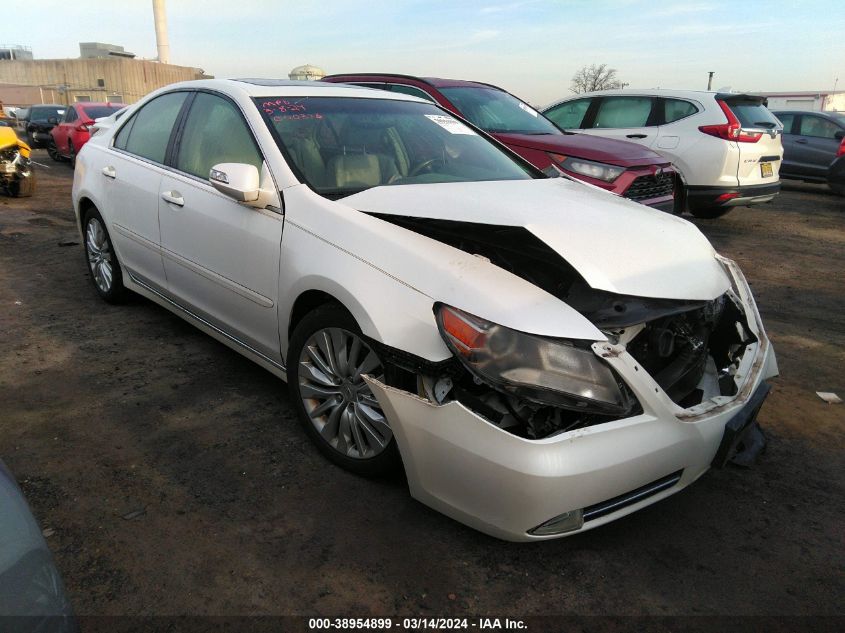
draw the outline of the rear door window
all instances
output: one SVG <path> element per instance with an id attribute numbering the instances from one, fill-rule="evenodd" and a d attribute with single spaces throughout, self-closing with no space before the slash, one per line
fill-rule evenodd
<path id="1" fill-rule="evenodd" d="M 693 103 L 679 99 L 667 98 L 662 100 L 663 104 L 663 114 L 665 123 L 672 123 L 697 113 L 699 110 Z"/>
<path id="2" fill-rule="evenodd" d="M 592 98 L 578 99 L 560 104 L 551 108 L 543 114 L 555 123 L 559 127 L 565 129 L 577 129 L 581 127 L 584 117 L 592 102 Z"/>
<path id="3" fill-rule="evenodd" d="M 164 163 L 167 148 L 174 125 L 186 98 L 188 93 L 184 92 L 167 93 L 156 98 L 144 105 L 120 131 L 115 141 L 115 146 L 137 156 L 145 158 L 158 163 Z"/>
<path id="4" fill-rule="evenodd" d="M 799 135 L 829 139 L 835 139 L 837 132 L 841 132 L 843 128 L 832 122 L 822 117 L 804 114 L 801 119 L 799 130 Z"/>
<path id="5" fill-rule="evenodd" d="M 650 122 L 654 99 L 650 97 L 640 97 L 615 96 L 602 98 L 597 111 L 592 128 L 635 128 L 646 127 Z"/>

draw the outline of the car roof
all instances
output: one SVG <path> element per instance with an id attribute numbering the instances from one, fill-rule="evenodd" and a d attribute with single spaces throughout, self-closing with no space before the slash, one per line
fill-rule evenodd
<path id="1" fill-rule="evenodd" d="M 845 112 L 816 111 L 785 109 L 771 109 L 773 113 L 787 114 L 802 115 L 806 114 L 815 115 L 835 119 L 839 122 L 845 117 Z"/>
<path id="2" fill-rule="evenodd" d="M 669 97 L 694 100 L 701 100 L 710 97 L 714 99 L 731 98 L 752 98 L 766 100 L 765 96 L 752 93 L 738 92 L 730 92 L 714 90 L 695 90 L 659 88 L 645 89 L 621 88 L 575 94 L 550 102 L 540 110 L 544 110 L 561 103 L 577 99 L 601 96 L 614 96 L 618 95 L 633 96 L 646 96 Z"/>
<path id="3" fill-rule="evenodd" d="M 155 93 L 159 94 L 177 89 L 204 89 L 217 90 L 231 94 L 239 94 L 246 97 L 325 96 L 398 100 L 428 103 L 428 101 L 409 95 L 376 90 L 343 84 L 315 81 L 298 81 L 279 79 L 249 78 L 237 79 L 210 79 L 186 81 L 167 85 Z"/>
<path id="4" fill-rule="evenodd" d="M 593 96 L 610 95 L 645 95 L 668 96 L 692 96 L 696 95 L 700 97 L 708 95 L 713 96 L 723 93 L 725 91 L 676 89 L 654 88 L 636 89 L 626 88 L 604 90 L 581 93 L 573 96 L 576 97 Z M 739 95 L 742 93 L 735 93 Z"/>
<path id="5" fill-rule="evenodd" d="M 482 82 L 434 77 L 428 77 L 414 76 L 396 73 L 341 73 L 326 76 L 325 79 L 351 78 L 365 78 L 373 80 L 377 79 L 388 80 L 408 80 L 417 81 L 431 86 L 436 88 L 447 87 L 457 87 L 461 86 L 472 87 L 487 87 L 501 89 L 494 85 Z"/>

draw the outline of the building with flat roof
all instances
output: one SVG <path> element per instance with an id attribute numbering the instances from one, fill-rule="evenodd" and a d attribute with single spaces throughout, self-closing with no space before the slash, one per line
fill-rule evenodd
<path id="1" fill-rule="evenodd" d="M 121 46 L 111 44 L 96 42 L 79 42 L 80 54 L 80 58 L 83 59 L 116 57 L 135 58 L 136 55 L 127 51 Z"/>
<path id="2" fill-rule="evenodd" d="M 16 45 L 17 46 L 12 46 L 0 45 L 0 60 L 32 60 L 33 56 L 32 49 L 29 47 Z"/>
<path id="3" fill-rule="evenodd" d="M 118 54 L 80 59 L 50 59 L 40 60 L 0 59 L 0 100 L 9 106 L 26 106 L 35 103 L 51 103 L 70 104 L 83 101 L 103 101 L 133 103 L 152 91 L 174 82 L 210 78 L 202 69 L 129 58 Z M 19 103 L 19 99 L 26 99 L 26 103 Z"/>
<path id="4" fill-rule="evenodd" d="M 845 91 L 797 91 L 795 92 L 760 92 L 754 93 L 767 97 L 769 110 L 792 110 L 815 111 L 845 111 Z"/>

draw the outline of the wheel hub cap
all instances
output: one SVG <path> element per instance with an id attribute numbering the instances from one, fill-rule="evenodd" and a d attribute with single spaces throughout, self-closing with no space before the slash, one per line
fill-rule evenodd
<path id="1" fill-rule="evenodd" d="M 108 292 L 111 287 L 113 274 L 111 260 L 112 256 L 109 242 L 104 228 L 98 219 L 92 218 L 87 224 L 85 245 L 90 269 L 94 278 L 95 283 L 102 292 Z"/>
<path id="2" fill-rule="evenodd" d="M 377 355 L 358 335 L 340 328 L 326 328 L 316 332 L 307 340 L 298 360 L 299 391 L 304 406 L 313 424 L 324 440 L 337 451 L 349 457 L 364 459 L 375 457 L 386 449 L 393 435 L 379 405 L 362 376 L 369 375 L 379 380 L 383 379 L 384 370 Z"/>

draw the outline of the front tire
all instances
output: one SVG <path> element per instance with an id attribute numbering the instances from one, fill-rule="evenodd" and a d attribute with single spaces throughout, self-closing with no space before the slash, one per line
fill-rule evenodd
<path id="1" fill-rule="evenodd" d="M 400 462 L 396 441 L 378 402 L 362 376 L 366 374 L 383 381 L 385 372 L 383 361 L 363 336 L 353 317 L 339 305 L 329 303 L 307 314 L 296 327 L 290 341 L 287 372 L 288 386 L 293 404 L 306 432 L 325 456 L 334 463 L 358 475 L 377 476 L 393 471 Z"/>
<path id="2" fill-rule="evenodd" d="M 122 272 L 103 218 L 96 209 L 90 209 L 84 216 L 83 225 L 84 245 L 86 260 L 93 284 L 100 297 L 107 302 L 114 304 L 122 302 L 126 294 L 126 289 L 123 283 Z"/>

